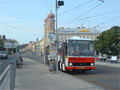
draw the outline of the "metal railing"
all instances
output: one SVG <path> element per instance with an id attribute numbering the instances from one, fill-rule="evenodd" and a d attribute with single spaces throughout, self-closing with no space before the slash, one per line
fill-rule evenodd
<path id="1" fill-rule="evenodd" d="M 10 90 L 14 90 L 15 86 L 16 70 L 16 60 L 14 59 L 10 61 L 10 63 L 5 70 L 1 73 L 0 78 L 0 90 L 7 90 L 5 89 Z M 7 84 L 3 82 L 7 82 L 8 84 L 7 88 L 5 84 Z M 9 78 L 9 80 L 7 79 L 5 78 Z"/>

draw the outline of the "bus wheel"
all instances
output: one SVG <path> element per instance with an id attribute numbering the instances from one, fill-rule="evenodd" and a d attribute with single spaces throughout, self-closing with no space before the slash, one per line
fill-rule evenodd
<path id="1" fill-rule="evenodd" d="M 62 68 L 61 63 L 61 61 L 59 64 L 59 70 L 62 71 L 61 66 Z"/>
<path id="2" fill-rule="evenodd" d="M 58 63 L 58 68 L 60 71 L 60 60 Z"/>

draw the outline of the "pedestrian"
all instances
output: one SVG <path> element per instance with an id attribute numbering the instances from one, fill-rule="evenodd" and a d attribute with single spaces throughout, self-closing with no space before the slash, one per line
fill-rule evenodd
<path id="1" fill-rule="evenodd" d="M 22 63 L 23 61 L 23 59 L 20 55 L 20 59 Z"/>

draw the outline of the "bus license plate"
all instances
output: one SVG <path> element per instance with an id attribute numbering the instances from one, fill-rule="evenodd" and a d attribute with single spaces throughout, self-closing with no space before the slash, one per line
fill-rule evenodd
<path id="1" fill-rule="evenodd" d="M 79 69 L 85 69 L 85 67 L 79 67 Z"/>

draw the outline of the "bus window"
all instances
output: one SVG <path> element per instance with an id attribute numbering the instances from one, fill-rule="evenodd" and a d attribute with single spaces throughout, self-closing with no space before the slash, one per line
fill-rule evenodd
<path id="1" fill-rule="evenodd" d="M 68 42 L 68 55 L 71 56 L 93 56 L 94 50 L 93 51 L 94 45 L 93 41 L 91 44 L 90 42 L 92 41 L 80 41 L 76 40 L 72 40 Z"/>

